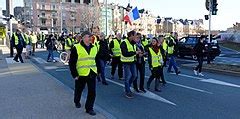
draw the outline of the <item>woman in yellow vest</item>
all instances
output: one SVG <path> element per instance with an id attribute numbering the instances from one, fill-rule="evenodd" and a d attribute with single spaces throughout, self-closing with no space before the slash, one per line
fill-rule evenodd
<path id="1" fill-rule="evenodd" d="M 148 49 L 148 59 L 149 67 L 151 71 L 152 74 L 151 75 L 147 83 L 147 89 L 150 89 L 150 85 L 153 79 L 155 79 L 155 91 L 160 92 L 162 91 L 159 88 L 160 77 L 163 81 L 164 80 L 163 71 L 163 59 L 161 51 L 159 45 L 158 47 L 158 42 L 156 38 L 153 38 L 151 44 L 151 45 Z"/>
<path id="2" fill-rule="evenodd" d="M 87 31 L 86 31 L 81 34 L 82 38 L 82 41 L 79 43 L 74 45 L 74 46 L 71 51 L 69 63 L 70 69 L 72 76 L 75 80 L 74 102 L 77 109 L 81 107 L 80 101 L 83 89 L 87 83 L 88 89 L 88 91 L 87 98 L 85 106 L 86 112 L 87 113 L 91 115 L 96 115 L 95 111 L 93 109 L 94 104 L 96 95 L 96 82 L 97 70 L 96 63 L 95 59 L 97 54 L 97 50 L 96 46 L 92 44 L 91 39 L 91 33 Z"/>

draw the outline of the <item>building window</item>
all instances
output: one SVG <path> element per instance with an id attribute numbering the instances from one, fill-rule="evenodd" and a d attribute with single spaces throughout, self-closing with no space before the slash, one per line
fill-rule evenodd
<path id="1" fill-rule="evenodd" d="M 41 14 L 42 17 L 45 17 L 45 13 L 43 11 Z"/>
<path id="2" fill-rule="evenodd" d="M 52 9 L 52 10 L 56 10 L 56 5 L 51 5 Z"/>
<path id="3" fill-rule="evenodd" d="M 66 0 L 66 2 L 71 2 L 71 0 Z"/>
<path id="4" fill-rule="evenodd" d="M 75 3 L 80 3 L 80 0 L 75 0 Z"/>
<path id="5" fill-rule="evenodd" d="M 46 19 L 42 19 L 41 21 L 42 25 L 46 25 Z"/>
<path id="6" fill-rule="evenodd" d="M 53 25 L 56 26 L 57 22 L 57 20 L 55 18 L 53 21 Z"/>
<path id="7" fill-rule="evenodd" d="M 42 5 L 42 9 L 45 9 L 45 5 L 43 3 Z"/>
<path id="8" fill-rule="evenodd" d="M 56 0 L 51 0 L 52 3 L 56 3 Z"/>

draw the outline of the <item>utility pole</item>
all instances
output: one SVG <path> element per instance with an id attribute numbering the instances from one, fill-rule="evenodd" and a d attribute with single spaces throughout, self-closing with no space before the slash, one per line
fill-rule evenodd
<path id="1" fill-rule="evenodd" d="M 62 9 L 63 5 L 62 7 L 62 1 L 60 2 L 61 10 L 61 15 L 60 28 L 61 28 L 60 32 L 63 33 L 63 29 L 62 31 L 63 27 L 63 16 Z"/>
<path id="2" fill-rule="evenodd" d="M 208 36 L 209 40 L 208 38 L 208 43 L 210 43 L 211 35 L 211 23 L 212 9 L 212 2 L 211 1 L 213 0 L 209 0 L 209 29 Z"/>
<path id="3" fill-rule="evenodd" d="M 106 37 L 108 34 L 107 35 L 108 31 L 108 23 L 107 14 L 108 10 L 107 6 L 108 8 L 107 4 L 107 0 L 105 1 L 106 3 L 105 4 L 105 8 L 106 12 L 105 10 L 106 14 L 105 12 L 106 16 L 106 19 L 105 17 L 106 23 L 106 30 L 105 28 L 106 32 Z"/>

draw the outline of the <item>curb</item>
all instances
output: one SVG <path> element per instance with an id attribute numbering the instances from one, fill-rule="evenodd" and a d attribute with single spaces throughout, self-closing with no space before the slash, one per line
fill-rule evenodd
<path id="1" fill-rule="evenodd" d="M 202 69 L 211 73 L 215 73 L 227 75 L 238 76 L 240 76 L 240 72 L 231 71 L 216 69 L 210 68 L 202 67 Z M 193 68 L 195 65 L 194 66 L 190 65 L 186 64 L 188 65 L 184 64 L 182 64 L 181 67 L 193 70 Z"/>

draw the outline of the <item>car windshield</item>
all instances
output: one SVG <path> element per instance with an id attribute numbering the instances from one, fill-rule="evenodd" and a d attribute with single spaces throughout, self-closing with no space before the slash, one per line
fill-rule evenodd
<path id="1" fill-rule="evenodd" d="M 189 37 L 186 42 L 188 44 L 196 44 L 197 42 L 197 38 L 195 37 Z"/>

